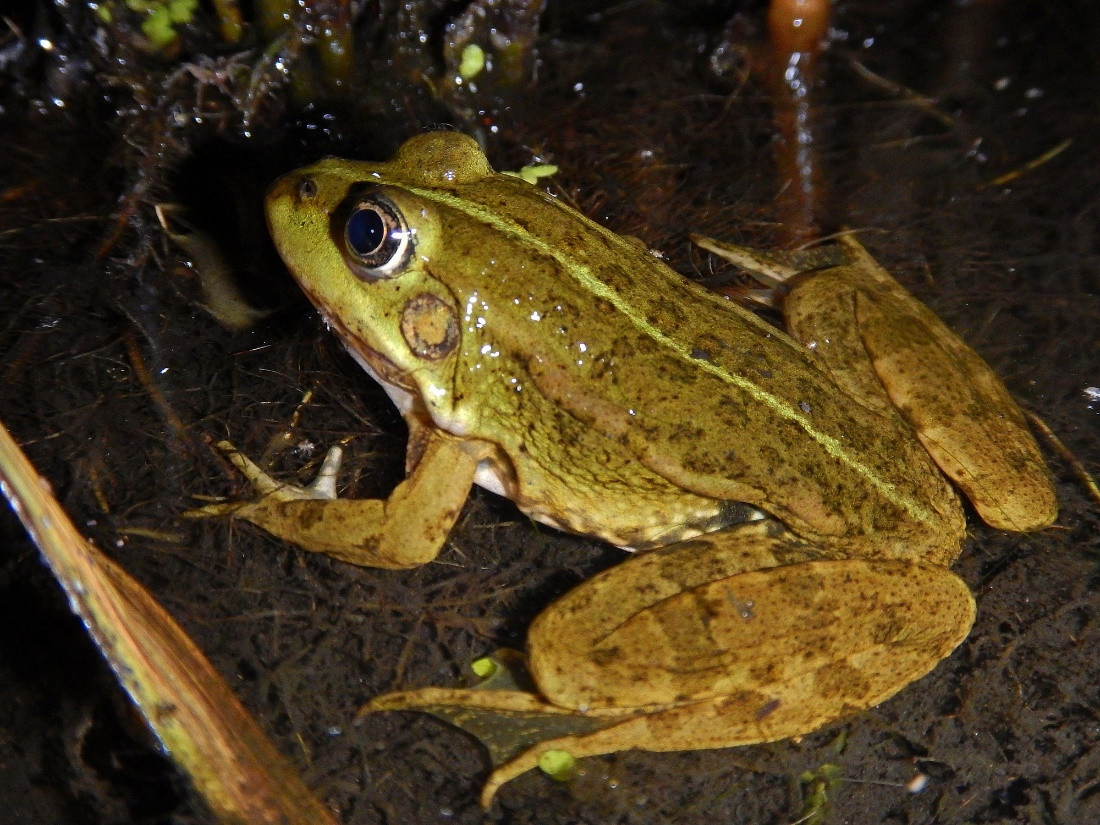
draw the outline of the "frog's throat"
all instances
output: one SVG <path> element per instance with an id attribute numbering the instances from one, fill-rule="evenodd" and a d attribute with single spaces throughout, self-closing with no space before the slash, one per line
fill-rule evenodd
<path id="1" fill-rule="evenodd" d="M 718 364 L 693 357 L 692 349 L 684 342 L 675 340 L 649 321 L 618 292 L 599 279 L 590 267 L 534 234 L 518 223 L 493 211 L 445 191 L 406 185 L 406 189 L 414 195 L 458 211 L 506 236 L 516 239 L 555 261 L 588 292 L 610 303 L 642 333 L 652 339 L 664 350 L 675 354 L 693 368 L 708 372 L 745 393 L 780 418 L 792 422 L 818 443 L 838 462 L 864 477 L 887 500 L 902 508 L 916 522 L 925 522 L 929 515 L 921 502 L 899 492 L 895 485 L 849 451 L 838 438 L 818 428 L 801 405 L 790 402 L 762 388 L 750 378 L 728 371 Z M 619 237 L 583 215 L 551 199 L 558 207 L 571 213 L 571 219 L 581 221 L 601 236 Z M 743 316 L 746 324 L 758 324 L 772 335 L 786 334 L 750 313 Z M 792 338 L 792 347 L 800 347 Z"/>
<path id="2" fill-rule="evenodd" d="M 326 325 L 344 345 L 348 352 L 366 373 L 382 387 L 404 418 L 411 410 L 423 408 L 413 388 L 408 386 L 403 373 L 398 366 L 377 351 L 367 346 L 334 316 L 320 307 L 319 311 Z M 313 301 L 315 296 L 307 292 Z M 315 301 L 319 307 L 324 305 Z"/>

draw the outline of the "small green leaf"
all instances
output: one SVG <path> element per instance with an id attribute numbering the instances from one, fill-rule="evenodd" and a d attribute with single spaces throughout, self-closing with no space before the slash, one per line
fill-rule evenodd
<path id="1" fill-rule="evenodd" d="M 553 164 L 544 164 L 532 164 L 524 167 L 518 171 L 504 171 L 503 174 L 514 177 L 518 177 L 531 184 L 534 185 L 542 178 L 551 176 L 555 174 L 559 171 L 559 167 Z"/>
<path id="2" fill-rule="evenodd" d="M 497 672 L 498 668 L 497 664 L 489 657 L 483 657 L 472 662 L 470 666 L 475 675 L 482 679 L 486 679 L 491 677 Z"/>
<path id="3" fill-rule="evenodd" d="M 575 775 L 576 761 L 572 755 L 565 750 L 551 749 L 541 753 L 538 762 L 538 767 L 555 781 L 564 782 L 570 780 Z"/>
<path id="4" fill-rule="evenodd" d="M 474 78 L 484 70 L 486 63 L 486 59 L 484 51 L 478 46 L 472 43 L 465 46 L 462 51 L 458 72 L 460 77 L 464 80 L 469 80 Z"/>
<path id="5" fill-rule="evenodd" d="M 178 37 L 173 27 L 169 9 L 165 5 L 152 10 L 142 23 L 141 31 L 154 47 L 160 49 L 170 45 Z"/>
<path id="6" fill-rule="evenodd" d="M 177 24 L 190 22 L 198 5 L 198 0 L 170 0 L 167 4 L 172 22 Z"/>

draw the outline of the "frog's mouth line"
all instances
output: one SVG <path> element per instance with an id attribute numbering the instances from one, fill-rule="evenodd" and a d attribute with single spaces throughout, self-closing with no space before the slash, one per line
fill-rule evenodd
<path id="1" fill-rule="evenodd" d="M 380 384 L 403 415 L 414 407 L 416 397 L 413 387 L 409 386 L 405 380 L 404 374 L 397 365 L 376 350 L 367 346 L 337 318 L 328 312 L 320 302 L 314 301 L 313 295 L 306 291 L 307 296 L 314 302 L 322 319 L 326 325 L 337 337 L 356 361 L 370 377 Z"/>

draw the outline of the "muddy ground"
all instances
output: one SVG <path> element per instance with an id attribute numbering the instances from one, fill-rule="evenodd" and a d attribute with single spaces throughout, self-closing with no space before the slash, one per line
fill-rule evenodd
<path id="1" fill-rule="evenodd" d="M 255 456 L 286 427 L 309 389 L 295 443 L 324 446 L 350 436 L 343 493 L 382 496 L 400 478 L 405 432 L 388 400 L 327 332 L 286 275 L 265 238 L 259 211 L 264 188 L 277 174 L 325 153 L 384 158 L 402 138 L 448 117 L 415 97 L 325 132 L 316 113 L 264 121 L 247 139 L 238 125 L 187 136 L 171 148 L 148 137 L 172 100 L 140 106 L 115 87 L 105 99 L 92 72 L 75 85 L 63 109 L 49 101 L 47 78 L 32 73 L 3 91 L 0 225 L 0 413 L 83 530 L 145 584 L 188 630 L 319 795 L 348 823 L 789 823 L 803 816 L 810 787 L 802 772 L 838 765 L 825 821 L 833 823 L 1100 822 L 1100 512 L 1064 460 L 1048 449 L 1063 511 L 1054 527 L 1034 535 L 1009 535 L 988 529 L 970 512 L 971 537 L 956 568 L 976 595 L 980 615 L 971 636 L 931 674 L 880 707 L 791 743 L 698 753 L 624 753 L 584 761 L 582 775 L 565 785 L 533 772 L 506 786 L 488 814 L 475 801 L 489 764 L 475 740 L 427 716 L 386 713 L 352 724 L 357 707 L 391 688 L 454 683 L 466 662 L 501 645 L 519 646 L 532 616 L 573 584 L 623 558 L 618 550 L 530 523 L 509 502 L 477 489 L 439 561 L 406 573 L 360 569 L 292 549 L 243 524 L 180 522 L 195 494 L 241 494 L 245 489 L 207 444 L 226 435 Z M 1100 399 L 1085 392 L 1100 383 L 1100 16 L 1093 3 L 1004 2 L 966 11 L 951 4 L 841 3 L 818 89 L 823 225 L 856 227 L 881 261 L 993 365 L 1025 408 L 1042 418 L 1087 468 L 1100 470 Z M 723 63 L 728 7 L 628 3 L 606 9 L 552 5 L 543 22 L 538 79 L 497 116 L 488 151 L 497 168 L 517 168 L 537 153 L 562 167 L 551 186 L 591 216 L 660 250 L 683 275 L 715 281 L 731 273 L 688 245 L 689 230 L 763 245 L 780 240 L 772 106 L 747 53 Z M 179 776 L 154 750 L 13 517 L 1 515 L 0 533 L 0 823 L 194 823 L 211 821 Z M 251 299 L 272 313 L 245 332 L 228 332 L 201 308 L 198 284 L 149 218 L 157 200 L 178 200 L 225 248 Z M 277 467 L 287 479 L 309 478 L 319 454 L 305 447 L 285 455 Z M 928 106 L 860 76 L 854 63 L 933 99 Z"/>

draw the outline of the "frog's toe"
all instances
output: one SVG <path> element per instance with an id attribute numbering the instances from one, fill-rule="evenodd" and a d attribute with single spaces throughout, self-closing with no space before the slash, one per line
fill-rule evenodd
<path id="1" fill-rule="evenodd" d="M 256 522 L 254 514 L 260 506 L 290 501 L 329 501 L 337 498 L 335 481 L 342 459 L 342 450 L 338 445 L 330 448 L 314 481 L 305 487 L 276 480 L 227 440 L 223 440 L 214 444 L 250 483 L 257 495 L 253 500 L 219 501 L 186 511 L 180 517 L 188 519 L 201 519 L 234 516 Z"/>
<path id="2" fill-rule="evenodd" d="M 232 501 L 234 502 L 218 502 L 187 510 L 180 514 L 180 517 L 186 519 L 202 519 L 226 517 L 232 515 L 248 503 L 246 502 Z"/>
<path id="3" fill-rule="evenodd" d="M 263 470 L 229 441 L 223 440 L 214 444 L 250 483 L 260 498 L 272 497 L 279 501 L 312 500 L 332 500 L 337 498 L 335 481 L 342 459 L 342 449 L 337 444 L 330 448 L 314 481 L 305 487 L 276 480 Z"/>

